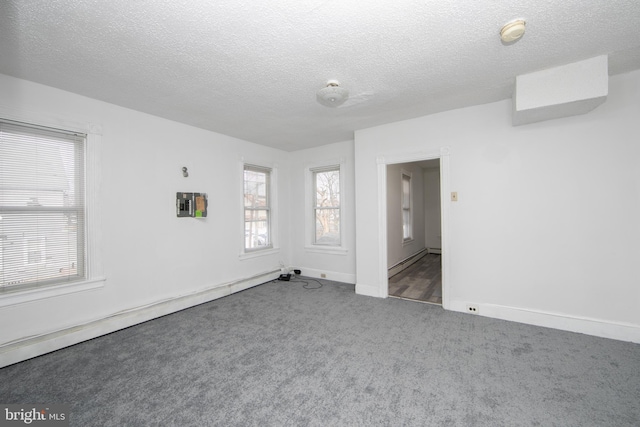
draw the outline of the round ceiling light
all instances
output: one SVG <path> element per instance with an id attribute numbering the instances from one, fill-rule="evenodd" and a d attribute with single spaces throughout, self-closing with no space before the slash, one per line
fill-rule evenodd
<path id="1" fill-rule="evenodd" d="M 526 24 L 524 20 L 515 20 L 504 25 L 501 30 L 500 35 L 503 42 L 508 43 L 515 41 L 519 39 L 524 35 L 525 31 L 525 26 Z"/>
<path id="2" fill-rule="evenodd" d="M 323 105 L 329 107 L 337 107 L 343 104 L 347 99 L 349 94 L 348 90 L 344 88 L 339 86 L 339 82 L 335 80 L 329 80 L 326 86 L 318 91 L 316 95 L 318 102 Z"/>

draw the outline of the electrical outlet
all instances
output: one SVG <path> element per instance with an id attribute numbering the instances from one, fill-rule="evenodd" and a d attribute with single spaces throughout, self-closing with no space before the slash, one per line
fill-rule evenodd
<path id="1" fill-rule="evenodd" d="M 326 274 L 325 273 L 321 273 L 320 276 L 322 278 L 326 278 Z"/>
<path id="2" fill-rule="evenodd" d="M 455 201 L 454 202 L 458 201 L 458 193 L 456 192 L 451 192 L 451 201 Z"/>
<path id="3" fill-rule="evenodd" d="M 476 305 L 472 304 L 468 304 L 467 307 L 467 312 L 474 314 L 479 314 L 479 307 Z"/>

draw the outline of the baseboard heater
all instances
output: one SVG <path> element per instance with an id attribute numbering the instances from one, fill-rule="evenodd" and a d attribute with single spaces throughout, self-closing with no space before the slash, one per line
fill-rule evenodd
<path id="1" fill-rule="evenodd" d="M 430 253 L 428 248 L 425 248 L 411 256 L 389 268 L 388 271 L 388 279 L 395 275 L 399 273 L 421 259 L 421 258 Z"/>
<path id="2" fill-rule="evenodd" d="M 0 368 L 94 338 L 166 315 L 217 299 L 278 278 L 281 269 L 275 269 L 270 271 L 216 285 L 200 290 L 144 305 L 120 311 L 107 316 L 67 328 L 20 339 L 0 345 Z"/>

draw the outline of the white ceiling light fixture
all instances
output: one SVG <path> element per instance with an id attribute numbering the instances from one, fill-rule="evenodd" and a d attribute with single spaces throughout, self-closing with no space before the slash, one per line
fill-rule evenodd
<path id="1" fill-rule="evenodd" d="M 502 41 L 506 43 L 510 43 L 515 41 L 519 39 L 524 35 L 526 22 L 523 20 L 519 19 L 510 22 L 504 25 L 501 30 L 500 35 Z"/>
<path id="2" fill-rule="evenodd" d="M 328 107 L 337 107 L 343 104 L 347 99 L 349 95 L 349 91 L 344 88 L 339 86 L 339 82 L 335 80 L 329 80 L 324 88 L 318 90 L 317 95 L 317 101 L 321 104 Z"/>

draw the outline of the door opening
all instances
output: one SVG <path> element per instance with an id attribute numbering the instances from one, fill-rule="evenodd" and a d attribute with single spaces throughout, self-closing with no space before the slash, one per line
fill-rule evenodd
<path id="1" fill-rule="evenodd" d="M 388 164 L 386 168 L 386 222 L 388 296 L 397 298 L 442 305 L 442 250 L 440 158 L 402 163 Z"/>

